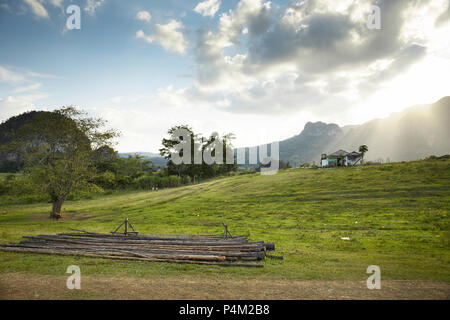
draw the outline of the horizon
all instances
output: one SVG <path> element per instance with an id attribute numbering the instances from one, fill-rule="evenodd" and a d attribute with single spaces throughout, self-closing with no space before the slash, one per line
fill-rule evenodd
<path id="1" fill-rule="evenodd" d="M 10 1 L 0 0 L 0 38 L 5 47 L 0 53 L 0 121 L 30 110 L 52 110 L 67 105 L 75 105 L 92 115 L 101 117 L 123 133 L 116 146 L 120 153 L 148 152 L 157 154 L 162 139 L 172 125 L 189 124 L 197 132 L 207 135 L 213 132 L 236 134 L 235 148 L 249 147 L 286 139 L 298 135 L 307 122 L 335 123 L 340 126 L 359 125 L 377 118 L 384 118 L 413 106 L 431 104 L 448 95 L 449 74 L 442 72 L 442 66 L 450 65 L 450 6 L 446 0 L 411 1 L 311 1 L 209 0 L 153 2 L 134 0 L 125 3 L 115 0 L 32 0 Z M 66 10 L 69 5 L 78 5 L 81 10 L 81 30 L 68 30 L 66 24 L 69 15 Z M 381 29 L 368 29 L 367 23 L 372 3 L 380 7 Z"/>

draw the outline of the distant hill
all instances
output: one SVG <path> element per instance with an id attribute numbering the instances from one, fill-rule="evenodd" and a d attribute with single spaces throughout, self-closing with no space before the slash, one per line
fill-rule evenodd
<path id="1" fill-rule="evenodd" d="M 24 125 L 30 124 L 39 116 L 40 121 L 57 121 L 51 112 L 43 111 L 31 111 L 12 117 L 0 124 L 0 172 L 17 172 L 23 165 L 22 157 L 24 150 L 5 150 L 2 148 L 14 141 L 16 136 Z"/>
<path id="2" fill-rule="evenodd" d="M 286 140 L 280 142 L 280 159 L 286 162 L 289 162 L 294 165 L 299 165 L 303 163 L 309 163 L 313 161 L 319 162 L 320 156 L 324 151 L 324 146 L 328 146 L 338 139 L 343 135 L 343 131 L 337 124 L 326 124 L 322 122 L 313 123 L 308 122 L 305 126 L 303 131 L 298 135 Z"/>
<path id="3" fill-rule="evenodd" d="M 151 160 L 155 166 L 165 166 L 167 163 L 167 161 L 168 160 L 156 153 L 144 152 L 133 152 L 131 153 L 118 153 L 119 157 L 126 158 L 130 156 L 134 156 L 138 155 L 142 157 L 147 160 Z"/>
<path id="4" fill-rule="evenodd" d="M 432 105 L 422 105 L 411 107 L 401 112 L 395 113 L 384 119 L 375 119 L 360 125 L 356 125 L 340 127 L 336 124 L 328 124 L 321 122 L 308 122 L 300 134 L 280 142 L 280 159 L 293 165 L 297 166 L 303 163 L 319 163 L 321 154 L 328 154 L 340 149 L 350 152 L 357 149 L 361 144 L 366 144 L 369 149 L 365 159 L 369 160 L 398 161 L 416 160 L 431 155 L 437 155 L 450 154 L 450 97 L 445 97 Z"/>

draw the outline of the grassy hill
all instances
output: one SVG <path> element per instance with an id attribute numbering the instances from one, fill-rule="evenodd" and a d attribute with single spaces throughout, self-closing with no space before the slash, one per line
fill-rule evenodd
<path id="1" fill-rule="evenodd" d="M 263 269 L 227 268 L 222 267 L 117 261 L 97 259 L 9 253 L 0 252 L 0 274 L 20 272 L 31 274 L 64 275 L 67 265 L 78 264 L 85 275 L 132 276 L 213 276 L 230 275 L 237 278 L 359 280 L 367 280 L 366 268 L 370 265 L 380 265 L 383 279 L 424 279 L 450 282 L 450 219 L 450 161 L 418 161 L 365 167 L 324 169 L 299 169 L 282 171 L 273 176 L 247 175 L 219 179 L 196 185 L 153 192 L 137 192 L 106 196 L 98 199 L 68 202 L 65 207 L 65 221 L 48 221 L 49 204 L 13 205 L 0 208 L 1 243 L 19 241 L 23 235 L 47 234 L 65 232 L 72 228 L 108 233 L 127 216 L 140 233 L 168 234 L 173 233 L 222 233 L 221 221 L 227 223 L 232 233 L 249 235 L 251 240 L 275 241 L 278 254 L 284 255 L 285 261 L 265 260 Z M 349 237 L 349 241 L 340 238 Z"/>

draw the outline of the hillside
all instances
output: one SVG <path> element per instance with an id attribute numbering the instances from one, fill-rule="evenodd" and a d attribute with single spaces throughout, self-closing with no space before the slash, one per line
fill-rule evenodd
<path id="1" fill-rule="evenodd" d="M 22 128 L 27 125 L 31 125 L 35 121 L 57 121 L 60 119 L 51 112 L 43 111 L 31 111 L 12 117 L 0 124 L 0 172 L 16 172 L 22 168 L 23 164 L 23 159 L 24 150 L 14 150 L 4 149 L 9 143 L 13 142 L 20 133 Z M 63 117 L 61 114 L 59 117 Z"/>
<path id="2" fill-rule="evenodd" d="M 362 284 L 367 278 L 366 267 L 375 264 L 381 267 L 383 280 L 396 279 L 450 281 L 450 254 L 448 245 L 450 240 L 450 161 L 435 160 L 362 167 L 326 169 L 297 169 L 281 171 L 272 177 L 253 174 L 213 180 L 205 183 L 155 192 L 139 192 L 115 194 L 92 200 L 69 202 L 65 208 L 66 219 L 58 222 L 48 222 L 48 204 L 2 206 L 0 217 L 2 228 L 0 242 L 17 242 L 25 235 L 61 233 L 73 228 L 99 232 L 109 232 L 127 216 L 140 232 L 146 234 L 211 234 L 223 232 L 222 221 L 227 223 L 232 233 L 248 235 L 252 239 L 276 242 L 276 254 L 284 255 L 285 260 L 266 260 L 262 270 L 153 263 L 127 262 L 85 258 L 76 258 L 85 276 L 106 277 L 168 277 L 173 280 L 188 276 L 212 279 L 228 277 L 235 279 L 266 279 L 273 283 L 281 279 L 302 280 L 309 279 L 357 281 Z M 61 275 L 61 266 L 73 264 L 73 258 L 41 255 L 0 253 L 0 273 L 22 272 L 27 274 L 55 276 Z"/>

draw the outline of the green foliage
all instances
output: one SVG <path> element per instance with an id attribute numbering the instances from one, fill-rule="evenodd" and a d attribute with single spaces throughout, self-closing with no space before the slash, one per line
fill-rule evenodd
<path id="1" fill-rule="evenodd" d="M 226 154 L 228 149 L 232 150 L 232 141 L 235 136 L 231 133 L 221 136 L 217 133 L 213 133 L 207 138 L 203 137 L 199 134 L 195 134 L 192 128 L 186 125 L 171 127 L 168 131 L 169 139 L 164 138 L 162 141 L 163 148 L 160 149 L 160 154 L 169 160 L 167 164 L 168 174 L 182 177 L 187 176 L 194 181 L 200 179 L 207 179 L 218 176 L 227 175 L 231 172 L 235 172 L 237 168 L 235 161 L 231 164 L 227 164 Z M 184 150 L 176 150 L 177 145 L 183 142 L 183 137 L 178 137 L 176 134 L 178 130 L 185 130 L 190 134 L 191 138 L 190 144 L 185 147 L 190 147 L 191 159 L 190 163 L 175 164 L 172 160 L 172 154 L 178 153 L 182 158 Z M 215 158 L 217 150 L 213 147 L 219 140 L 222 144 L 223 148 L 222 153 L 222 163 L 207 164 L 204 159 L 199 163 L 195 163 L 196 154 L 203 155 L 206 150 L 211 156 Z"/>
<path id="2" fill-rule="evenodd" d="M 368 151 L 368 149 L 367 145 L 361 145 L 359 148 L 359 153 L 361 153 L 362 157 L 362 162 L 363 160 L 365 155 Z"/>
<path id="3" fill-rule="evenodd" d="M 97 175 L 93 180 L 93 183 L 98 186 L 103 188 L 104 189 L 115 189 L 117 188 L 117 184 L 116 175 L 110 171 L 106 171 Z"/>
<path id="4" fill-rule="evenodd" d="M 143 176 L 139 178 L 134 181 L 136 188 L 142 190 L 152 190 L 155 188 L 161 189 L 162 188 L 172 188 L 181 186 L 183 184 L 187 184 L 188 180 L 181 178 L 177 176 L 163 176 L 163 177 L 152 175 L 146 175 L 148 176 Z"/>

